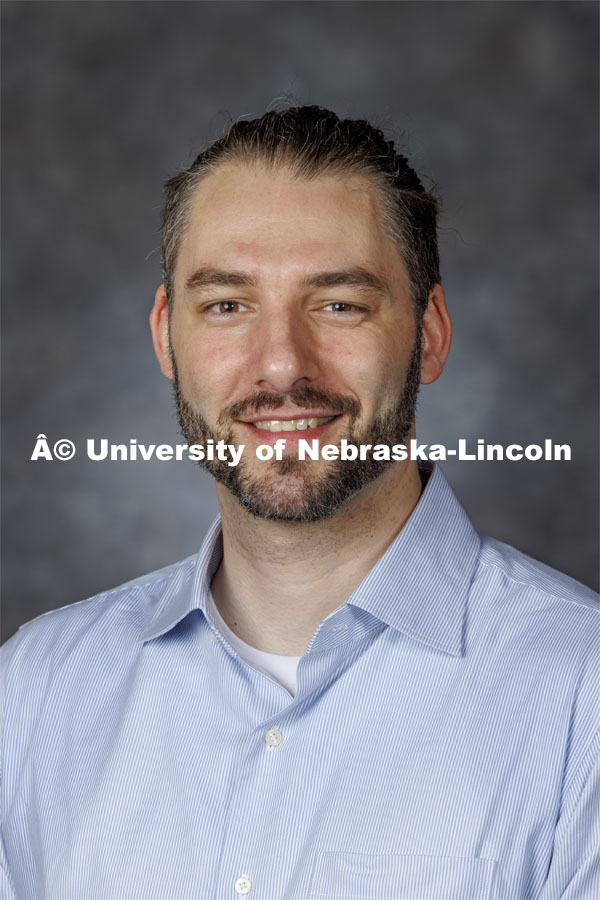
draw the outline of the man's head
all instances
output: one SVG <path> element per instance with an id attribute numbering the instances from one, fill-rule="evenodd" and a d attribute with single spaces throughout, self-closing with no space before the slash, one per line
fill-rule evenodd
<path id="1" fill-rule="evenodd" d="M 341 121 L 332 113 L 313 106 L 268 114 L 255 122 L 236 122 L 229 134 L 200 155 L 189 170 L 168 181 L 164 223 L 163 256 L 165 283 L 158 289 L 151 319 L 155 348 L 165 375 L 174 380 L 181 426 L 188 443 L 204 443 L 209 437 L 247 446 L 240 466 L 206 465 L 253 515 L 288 521 L 312 521 L 325 518 L 388 468 L 384 462 L 301 462 L 294 451 L 300 438 L 335 444 L 345 437 L 354 443 L 402 443 L 412 428 L 418 384 L 437 379 L 449 348 L 450 328 L 439 279 L 436 233 L 436 205 L 406 161 L 366 122 Z M 285 437 L 290 451 L 281 462 L 260 462 L 253 455 L 257 445 Z"/>

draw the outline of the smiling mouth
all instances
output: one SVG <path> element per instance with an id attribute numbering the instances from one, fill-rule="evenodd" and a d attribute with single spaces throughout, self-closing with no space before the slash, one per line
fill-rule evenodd
<path id="1" fill-rule="evenodd" d="M 315 428 L 331 421 L 338 416 L 332 416 L 318 418 L 314 417 L 285 420 L 265 420 L 248 423 L 260 430 L 268 431 L 272 433 L 283 432 L 302 431 L 311 428 Z"/>

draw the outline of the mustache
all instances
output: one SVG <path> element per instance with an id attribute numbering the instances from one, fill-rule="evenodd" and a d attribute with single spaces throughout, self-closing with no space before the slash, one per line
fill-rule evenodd
<path id="1" fill-rule="evenodd" d="M 218 425 L 222 427 L 228 424 L 232 419 L 236 419 L 249 414 L 257 414 L 261 412 L 270 412 L 282 407 L 287 402 L 300 408 L 313 407 L 326 409 L 336 414 L 348 413 L 353 419 L 359 418 L 360 410 L 360 405 L 355 398 L 343 394 L 331 393 L 307 385 L 302 387 L 295 388 L 282 395 L 276 392 L 262 391 L 234 403 L 223 409 L 218 418 Z"/>

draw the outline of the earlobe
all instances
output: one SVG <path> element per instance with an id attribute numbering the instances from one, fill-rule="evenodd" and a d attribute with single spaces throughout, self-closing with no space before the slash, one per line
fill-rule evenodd
<path id="1" fill-rule="evenodd" d="M 149 319 L 155 353 L 160 365 L 161 371 L 169 380 L 173 380 L 173 371 L 170 348 L 169 333 L 169 319 L 167 297 L 165 285 L 161 283 L 156 292 L 154 305 L 151 311 Z"/>
<path id="2" fill-rule="evenodd" d="M 423 317 L 421 379 L 421 383 L 425 384 L 432 383 L 440 376 L 449 353 L 452 334 L 452 325 L 445 301 L 444 291 L 440 284 L 435 284 L 429 295 L 428 304 Z"/>

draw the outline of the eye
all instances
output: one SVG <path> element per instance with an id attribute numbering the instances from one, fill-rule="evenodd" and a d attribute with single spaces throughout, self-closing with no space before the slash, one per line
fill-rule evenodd
<path id="1" fill-rule="evenodd" d="M 338 301 L 334 301 L 321 308 L 323 311 L 332 312 L 339 314 L 363 313 L 365 311 L 364 307 L 359 306 L 353 303 Z"/>
<path id="2" fill-rule="evenodd" d="M 221 301 L 214 303 L 207 307 L 208 311 L 221 315 L 233 314 L 248 311 L 248 307 L 237 300 L 229 300 L 225 301 Z"/>

